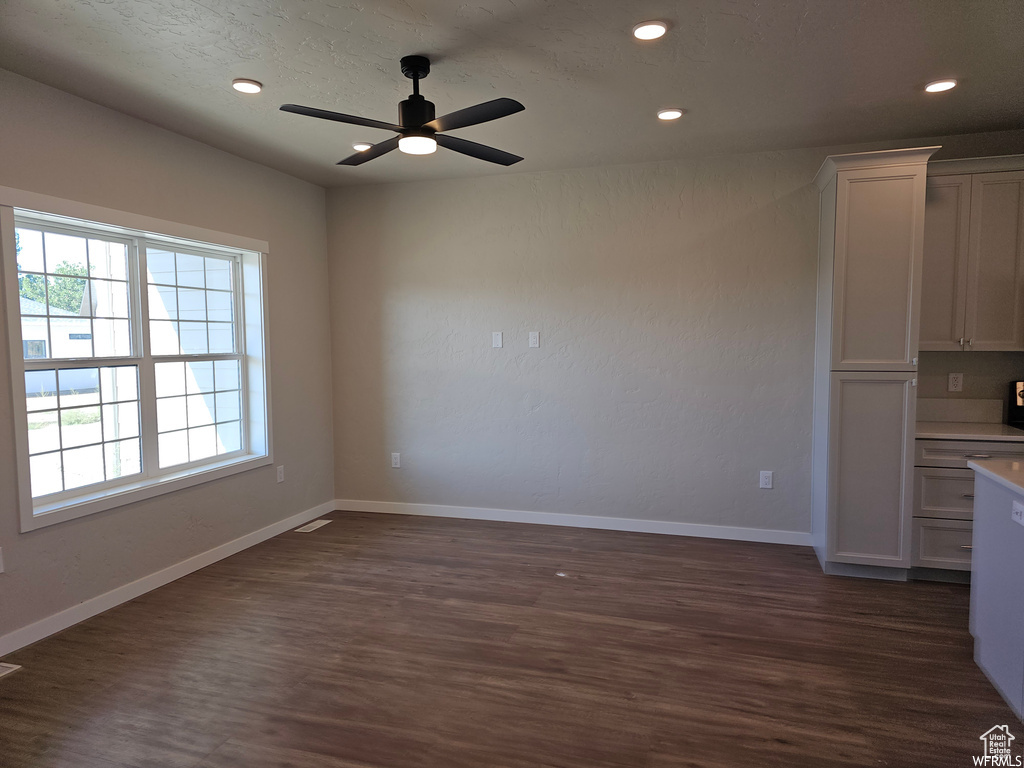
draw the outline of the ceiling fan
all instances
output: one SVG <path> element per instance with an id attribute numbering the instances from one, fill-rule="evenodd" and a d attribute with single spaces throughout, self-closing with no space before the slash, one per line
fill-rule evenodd
<path id="1" fill-rule="evenodd" d="M 399 135 L 345 158 L 337 165 L 356 166 L 397 149 L 408 154 L 430 154 L 436 150 L 437 145 L 479 159 L 506 166 L 519 162 L 522 157 L 477 143 L 441 133 L 486 122 L 507 116 L 526 109 L 522 104 L 512 99 L 499 98 L 435 118 L 434 104 L 419 94 L 419 80 L 429 75 L 430 63 L 428 58 L 416 55 L 403 57 L 400 62 L 403 74 L 413 80 L 413 94 L 399 104 L 399 125 L 361 117 L 292 104 L 281 105 L 280 109 L 287 112 L 356 125 L 393 131 Z"/>

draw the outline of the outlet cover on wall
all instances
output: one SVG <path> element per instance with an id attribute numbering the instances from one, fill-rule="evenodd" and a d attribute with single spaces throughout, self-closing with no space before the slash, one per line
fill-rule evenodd
<path id="1" fill-rule="evenodd" d="M 530 348 L 539 348 L 539 332 L 529 332 L 529 341 L 528 343 Z"/>
<path id="2" fill-rule="evenodd" d="M 962 392 L 963 388 L 963 373 L 950 373 L 948 376 L 948 386 L 947 388 L 948 392 Z"/>
<path id="3" fill-rule="evenodd" d="M 502 341 L 502 332 L 492 332 L 492 348 L 501 348 L 503 344 Z"/>
<path id="4" fill-rule="evenodd" d="M 284 465 L 280 465 L 276 467 L 277 472 L 276 481 L 278 483 L 283 483 L 285 479 L 285 469 Z"/>
<path id="5" fill-rule="evenodd" d="M 759 476 L 759 489 L 773 489 L 773 471 L 760 471 Z"/>
<path id="6" fill-rule="evenodd" d="M 401 464 L 400 457 L 400 453 L 391 453 L 391 468 L 400 468 Z"/>

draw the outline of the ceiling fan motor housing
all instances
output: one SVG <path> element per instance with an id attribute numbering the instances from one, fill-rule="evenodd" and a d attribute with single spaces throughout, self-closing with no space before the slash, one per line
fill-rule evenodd
<path id="1" fill-rule="evenodd" d="M 414 94 L 399 103 L 399 124 L 403 127 L 417 128 L 435 119 L 435 105 L 418 94 Z"/>

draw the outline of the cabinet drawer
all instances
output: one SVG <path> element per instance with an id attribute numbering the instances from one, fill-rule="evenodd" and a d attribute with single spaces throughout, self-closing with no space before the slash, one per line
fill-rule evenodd
<path id="1" fill-rule="evenodd" d="M 1024 443 L 967 441 L 933 440 L 917 439 L 915 443 L 915 466 L 961 469 L 967 469 L 968 461 L 985 458 L 1024 458 Z"/>
<path id="2" fill-rule="evenodd" d="M 913 546 L 912 565 L 918 567 L 938 568 L 952 570 L 971 570 L 972 523 L 968 521 L 946 520 L 923 518 L 914 518 L 913 523 Z"/>
<path id="3" fill-rule="evenodd" d="M 973 520 L 974 472 L 969 469 L 950 469 L 923 467 L 916 467 L 915 475 L 914 517 L 937 518 L 957 520 Z"/>

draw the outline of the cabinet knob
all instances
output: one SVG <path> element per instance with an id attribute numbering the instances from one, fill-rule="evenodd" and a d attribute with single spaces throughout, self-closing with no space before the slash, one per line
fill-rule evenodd
<path id="1" fill-rule="evenodd" d="M 962 336 L 958 341 L 959 344 L 962 348 L 964 345 L 965 340 Z"/>
<path id="2" fill-rule="evenodd" d="M 969 346 L 973 346 L 973 338 L 972 338 L 968 340 L 968 344 Z"/>

